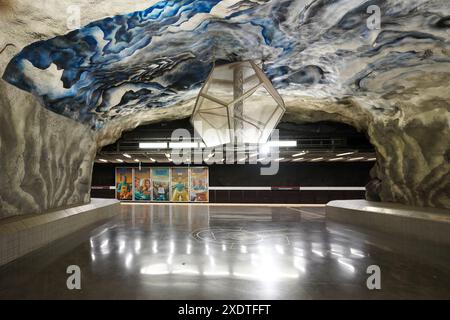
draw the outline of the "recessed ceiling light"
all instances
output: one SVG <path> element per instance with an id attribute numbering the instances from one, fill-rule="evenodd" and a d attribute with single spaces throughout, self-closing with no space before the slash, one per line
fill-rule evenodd
<path id="1" fill-rule="evenodd" d="M 151 143 L 139 143 L 139 148 L 142 149 L 167 149 L 167 143 L 165 142 L 153 142 Z"/>
<path id="2" fill-rule="evenodd" d="M 117 159 L 115 160 L 121 163 L 125 162 L 121 159 Z"/>
<path id="3" fill-rule="evenodd" d="M 355 154 L 357 152 L 355 151 L 351 152 L 348 152 L 335 155 L 338 157 L 349 155 Z"/>
<path id="4" fill-rule="evenodd" d="M 124 153 L 123 156 L 127 158 L 131 158 L 132 157 L 128 154 Z"/>

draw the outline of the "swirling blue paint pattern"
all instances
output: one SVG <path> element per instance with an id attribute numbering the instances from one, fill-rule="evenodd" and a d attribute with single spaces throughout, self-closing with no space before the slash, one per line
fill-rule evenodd
<path id="1" fill-rule="evenodd" d="M 337 77 L 329 76 L 333 73 L 332 62 L 380 55 L 380 59 L 370 65 L 371 70 L 356 72 L 354 78 L 346 79 L 349 84 L 358 83 L 357 87 L 349 85 L 348 92 L 337 92 L 343 95 L 365 90 L 363 78 L 375 72 L 382 72 L 396 67 L 391 61 L 394 57 L 399 68 L 422 63 L 421 57 L 413 52 L 395 53 L 382 56 L 380 51 L 395 45 L 399 46 L 406 41 L 427 41 L 435 43 L 448 44 L 448 40 L 433 34 L 437 30 L 448 27 L 447 23 L 440 23 L 450 12 L 450 8 L 444 8 L 441 14 L 422 12 L 407 1 L 369 1 L 363 4 L 359 1 L 346 1 L 347 11 L 333 23 L 321 20 L 335 12 L 337 2 L 324 0 L 310 1 L 308 5 L 302 7 L 299 0 L 258 1 L 242 0 L 231 6 L 227 15 L 219 17 L 212 15 L 207 16 L 191 30 L 183 28 L 182 24 L 191 20 L 197 15 L 210 13 L 220 0 L 174 0 L 159 2 L 145 10 L 108 18 L 91 23 L 82 28 L 46 41 L 36 42 L 23 49 L 9 64 L 3 77 L 8 82 L 39 97 L 46 108 L 99 129 L 107 121 L 128 113 L 152 108 L 167 107 L 180 101 L 190 92 L 199 87 L 209 72 L 215 59 L 219 62 L 265 57 L 264 70 L 278 88 L 297 91 L 317 86 L 329 86 L 332 93 Z M 361 44 L 354 50 L 346 49 L 346 43 L 359 39 L 368 38 L 366 6 L 377 3 L 384 12 L 390 11 L 389 19 L 396 19 L 397 31 L 394 24 L 379 34 L 374 45 Z M 429 21 L 437 21 L 420 31 L 404 31 L 410 16 L 427 16 Z M 39 72 L 49 73 L 52 66 L 55 81 L 48 84 L 39 82 Z M 311 55 L 303 55 L 308 48 L 316 48 L 318 54 L 311 65 Z M 320 49 L 328 47 L 331 41 L 337 51 L 321 53 Z M 445 6 L 445 0 L 432 1 Z"/>

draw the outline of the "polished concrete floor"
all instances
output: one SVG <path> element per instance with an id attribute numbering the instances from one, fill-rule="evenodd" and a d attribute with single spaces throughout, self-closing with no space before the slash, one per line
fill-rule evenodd
<path id="1" fill-rule="evenodd" d="M 0 299 L 16 298 L 24 299 L 268 299 L 450 299 L 450 248 L 390 236 L 327 221 L 324 217 L 324 208 L 310 207 L 274 207 L 186 205 L 122 205 L 120 215 L 113 219 L 81 231 L 12 263 L 0 268 Z M 69 265 L 78 265 L 81 270 L 81 290 L 68 290 L 66 284 L 67 276 L 66 270 Z M 381 270 L 381 290 L 369 290 L 365 284 L 369 275 L 366 271 L 369 265 L 378 265 Z"/>

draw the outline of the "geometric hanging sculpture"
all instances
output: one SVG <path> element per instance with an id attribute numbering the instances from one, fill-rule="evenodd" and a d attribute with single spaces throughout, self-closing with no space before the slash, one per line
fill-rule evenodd
<path id="1" fill-rule="evenodd" d="M 191 123 L 207 147 L 212 147 L 224 144 L 235 143 L 239 145 L 245 143 L 253 144 L 266 143 L 272 132 L 276 127 L 284 114 L 286 109 L 283 100 L 262 70 L 252 61 L 244 61 L 214 67 L 199 93 L 191 119 Z"/>

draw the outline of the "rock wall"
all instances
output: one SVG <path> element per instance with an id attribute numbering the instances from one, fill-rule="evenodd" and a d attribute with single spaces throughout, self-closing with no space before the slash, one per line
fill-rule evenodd
<path id="1" fill-rule="evenodd" d="M 0 219 L 23 214 L 41 213 L 54 209 L 90 202 L 90 190 L 93 164 L 97 149 L 96 133 L 87 126 L 43 108 L 41 101 L 31 94 L 0 80 Z M 67 32 L 68 2 L 53 0 L 40 1 L 18 0 L 10 1 L 0 0 L 0 75 L 3 73 L 9 61 L 25 46 L 35 41 L 41 40 Z M 95 19 L 101 18 L 111 13 L 120 13 L 134 6 L 137 10 L 148 6 L 148 1 L 94 1 L 77 1 L 81 6 L 81 23 L 84 24 Z M 107 7 L 110 12 L 104 12 Z M 104 10 L 97 10 L 100 6 Z"/>
<path id="2" fill-rule="evenodd" d="M 380 200 L 418 206 L 450 208 L 450 102 L 441 100 L 433 100 L 422 104 L 415 114 L 406 115 L 402 114 L 396 119 L 376 119 L 369 125 L 368 133 L 377 151 L 378 161 L 371 174 L 374 179 L 380 181 L 380 185 L 377 191 Z"/>
<path id="3" fill-rule="evenodd" d="M 415 104 L 406 100 L 400 101 L 393 106 L 391 101 L 386 100 L 376 102 L 388 109 L 396 109 L 395 113 L 386 114 L 369 112 L 362 103 L 349 99 L 338 103 L 329 101 L 305 99 L 287 100 L 288 112 L 285 120 L 301 122 L 310 122 L 326 120 L 346 123 L 366 133 L 377 152 L 377 161 L 371 173 L 373 180 L 366 187 L 368 200 L 376 201 L 395 202 L 415 206 L 445 208 L 450 208 L 450 99 L 436 99 L 426 100 L 426 95 Z M 449 82 L 439 82 L 440 85 L 448 86 Z"/>
<path id="4" fill-rule="evenodd" d="M 45 212 L 56 208 L 86 203 L 90 201 L 90 191 L 93 163 L 96 152 L 96 145 L 95 136 L 89 128 L 74 121 L 53 113 L 43 108 L 35 97 L 0 81 L 0 179 L 1 183 L 0 194 L 0 219 L 21 214 L 29 214 Z"/>

